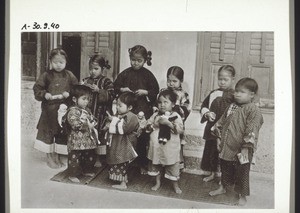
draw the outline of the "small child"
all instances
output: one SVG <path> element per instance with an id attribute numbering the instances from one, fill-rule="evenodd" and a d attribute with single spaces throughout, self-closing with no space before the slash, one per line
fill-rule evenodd
<path id="1" fill-rule="evenodd" d="M 78 84 L 78 80 L 71 71 L 65 69 L 67 61 L 67 55 L 65 51 L 60 48 L 52 49 L 49 57 L 51 69 L 40 75 L 33 88 L 35 99 L 42 102 L 42 112 L 37 127 L 38 131 L 34 145 L 34 147 L 40 151 L 47 153 L 47 165 L 51 168 L 59 168 L 63 166 L 60 157 L 61 154 L 67 155 L 67 148 L 66 143 L 61 136 L 60 131 L 61 129 L 57 120 L 58 116 L 58 111 L 60 104 L 66 103 L 66 99 L 69 97 L 69 93 L 72 86 Z"/>
<path id="2" fill-rule="evenodd" d="M 93 114 L 97 119 L 98 123 L 97 128 L 99 135 L 99 140 L 101 143 L 96 150 L 97 154 L 102 155 L 106 155 L 106 150 L 105 131 L 104 129 L 107 116 L 106 111 L 112 112 L 112 102 L 114 98 L 114 90 L 112 81 L 107 77 L 103 75 L 104 69 L 110 69 L 110 66 L 107 60 L 103 56 L 99 55 L 95 55 L 90 58 L 89 63 L 89 68 L 90 76 L 84 79 L 81 83 L 91 88 L 92 92 L 92 97 L 89 106 Z M 100 163 L 96 166 L 101 166 L 101 161 Z"/>
<path id="3" fill-rule="evenodd" d="M 201 123 L 207 122 L 204 131 L 203 139 L 205 139 L 205 145 L 202 158 L 201 165 L 201 169 L 205 172 L 209 175 L 202 180 L 206 182 L 213 180 L 219 168 L 219 160 L 217 146 L 217 139 L 215 135 L 211 134 L 211 128 L 217 121 L 221 117 L 225 110 L 233 101 L 233 95 L 234 93 L 233 86 L 235 75 L 235 70 L 233 66 L 229 65 L 224 65 L 219 68 L 218 73 L 218 84 L 219 88 L 212 91 L 210 93 L 204 100 L 201 107 L 200 111 L 202 116 Z"/>
<path id="4" fill-rule="evenodd" d="M 115 116 L 111 116 L 108 118 L 112 121 L 109 126 L 109 132 L 111 136 L 108 146 L 107 158 L 107 162 L 109 165 L 109 179 L 120 182 L 120 184 L 116 185 L 111 186 L 118 189 L 126 189 L 128 180 L 127 171 L 130 163 L 138 156 L 134 149 L 132 145 L 136 143 L 137 137 L 137 133 L 139 126 L 137 115 L 131 112 L 134 106 L 135 102 L 135 94 L 131 92 L 123 92 L 117 99 L 116 110 L 117 108 L 117 113 Z"/>
<path id="5" fill-rule="evenodd" d="M 234 101 L 226 110 L 222 116 L 213 127 L 212 129 L 218 138 L 218 149 L 220 153 L 221 177 L 221 183 L 222 183 L 218 189 L 210 192 L 209 194 L 213 196 L 225 193 L 231 186 L 235 185 L 234 189 L 239 196 L 239 205 L 245 205 L 247 201 L 245 197 L 250 195 L 249 184 L 249 173 L 254 151 L 255 151 L 258 139 L 259 131 L 263 123 L 263 117 L 258 107 L 252 102 L 258 90 L 257 82 L 253 79 L 249 78 L 243 78 L 237 82 L 235 88 Z"/>
<path id="6" fill-rule="evenodd" d="M 66 120 L 66 124 L 68 128 L 68 144 L 67 142 L 68 150 L 68 165 L 69 179 L 73 182 L 79 183 L 81 181 L 77 178 L 81 174 L 87 176 L 94 176 L 93 168 L 96 160 L 95 151 L 97 144 L 97 133 L 95 133 L 95 127 L 96 123 L 93 116 L 88 107 L 89 101 L 90 101 L 91 91 L 89 87 L 82 85 L 77 85 L 72 88 L 71 94 L 71 98 L 74 105 L 69 108 L 65 116 Z"/>
<path id="7" fill-rule="evenodd" d="M 136 97 L 136 102 L 135 106 L 132 110 L 133 113 L 137 114 L 142 111 L 144 114 L 147 120 L 153 113 L 152 107 L 154 106 L 157 96 L 159 92 L 159 86 L 157 81 L 155 77 L 152 72 L 148 69 L 143 66 L 146 64 L 149 66 L 151 65 L 152 56 L 152 52 L 147 50 L 144 46 L 140 45 L 136 45 L 128 50 L 129 54 L 130 64 L 131 66 L 119 73 L 114 83 L 114 87 L 117 95 L 130 91 L 135 93 Z M 147 150 L 146 151 L 147 143 L 149 140 L 149 135 L 142 131 L 138 138 L 137 147 L 138 158 L 137 159 L 140 169 L 141 174 L 147 174 L 147 169 L 148 161 L 146 156 Z"/>
<path id="8" fill-rule="evenodd" d="M 183 122 L 180 116 L 177 112 L 173 111 L 176 101 L 176 94 L 171 90 L 165 90 L 160 92 L 158 96 L 158 112 L 154 113 L 147 121 L 148 124 L 146 128 L 147 131 L 152 131 L 150 135 L 150 140 L 148 152 L 147 156 L 151 163 L 149 167 L 148 175 L 156 177 L 156 183 L 151 189 L 155 191 L 159 189 L 161 185 L 161 176 L 162 168 L 165 167 L 165 177 L 173 182 L 173 187 L 176 193 L 180 194 L 182 192 L 178 185 L 178 181 L 180 177 L 180 170 L 179 166 L 180 158 L 180 137 L 179 135 L 183 133 Z M 167 125 L 171 130 L 171 138 L 165 144 L 159 143 L 158 136 L 160 129 L 159 130 L 160 125 Z M 168 119 L 161 116 L 163 114 L 168 111 L 170 112 L 170 118 L 175 117 L 174 121 L 169 121 Z"/>
<path id="9" fill-rule="evenodd" d="M 160 90 L 162 91 L 166 89 L 170 89 L 174 91 L 177 95 L 177 97 L 175 105 L 173 109 L 175 111 L 180 115 L 184 123 L 189 115 L 191 110 L 191 104 L 190 102 L 188 93 L 184 90 L 183 91 L 182 85 L 184 78 L 184 72 L 182 68 L 178 66 L 173 66 L 168 69 L 167 74 L 167 88 Z M 183 150 L 183 146 L 186 142 L 184 133 L 180 135 L 181 142 L 180 161 L 180 169 L 182 169 L 186 166 L 184 165 Z"/>

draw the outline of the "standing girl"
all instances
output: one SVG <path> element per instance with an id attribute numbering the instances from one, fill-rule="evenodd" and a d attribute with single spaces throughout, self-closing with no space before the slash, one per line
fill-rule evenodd
<path id="1" fill-rule="evenodd" d="M 137 45 L 129 49 L 129 54 L 131 67 L 127 68 L 118 75 L 114 83 L 115 90 L 118 96 L 122 93 L 130 91 L 135 93 L 136 97 L 136 104 L 132 111 L 133 113 L 138 114 L 139 112 L 143 112 L 146 119 L 147 119 L 152 115 L 153 111 L 152 107 L 154 106 L 159 89 L 158 83 L 154 75 L 147 69 L 143 67 L 146 62 L 149 67 L 151 64 L 151 57 L 152 53 L 146 50 L 146 48 L 140 45 Z M 138 138 L 137 147 L 137 151 L 140 157 L 138 158 L 141 169 L 141 173 L 146 174 L 146 169 L 148 162 L 146 156 L 146 149 L 147 141 L 149 141 L 149 135 L 143 132 Z"/>
<path id="2" fill-rule="evenodd" d="M 227 108 L 225 112 L 219 120 L 214 126 L 214 132 L 218 138 L 218 147 L 220 159 L 221 171 L 222 172 L 221 179 L 222 183 L 218 189 L 208 193 L 212 196 L 225 193 L 228 188 L 235 185 L 234 189 L 239 196 L 239 205 L 246 205 L 246 196 L 250 196 L 249 183 L 249 176 L 250 166 L 255 148 L 258 140 L 259 131 L 263 123 L 263 117 L 258 107 L 252 102 L 258 90 L 257 82 L 253 79 L 249 78 L 243 78 L 236 83 L 234 97 L 234 102 Z"/>
<path id="3" fill-rule="evenodd" d="M 217 121 L 221 117 L 225 110 L 233 101 L 233 97 L 234 91 L 232 88 L 235 76 L 235 70 L 233 66 L 229 65 L 223 65 L 218 71 L 218 84 L 219 88 L 210 92 L 210 93 L 204 100 L 201 107 L 200 111 L 202 116 L 201 123 L 207 122 L 205 128 L 203 138 L 206 140 L 203 154 L 201 164 L 201 169 L 207 172 L 209 176 L 205 177 L 203 181 L 207 182 L 214 179 L 219 166 L 219 160 L 217 146 L 217 139 L 215 135 L 211 134 L 211 128 Z"/>
<path id="4" fill-rule="evenodd" d="M 80 182 L 78 178 L 79 175 L 82 174 L 86 176 L 94 176 L 93 168 L 96 160 L 95 155 L 95 149 L 97 146 L 98 137 L 97 139 L 97 133 L 95 133 L 95 128 L 96 122 L 93 116 L 88 107 L 90 100 L 91 92 L 90 88 L 83 85 L 75 85 L 71 92 L 71 99 L 74 105 L 69 108 L 65 116 L 66 118 L 66 123 L 68 139 L 67 145 L 68 149 L 68 167 L 69 179 L 73 182 Z"/>
<path id="5" fill-rule="evenodd" d="M 72 85 L 78 84 L 78 80 L 73 74 L 72 72 L 65 69 L 67 60 L 67 55 L 65 51 L 60 48 L 51 50 L 49 57 L 51 68 L 42 74 L 38 79 L 33 87 L 35 99 L 42 102 L 41 106 L 42 110 L 40 118 L 37 127 L 38 131 L 34 147 L 35 148 L 47 154 L 47 165 L 51 168 L 58 168 L 63 165 L 60 159 L 59 154 L 67 154 L 66 141 L 62 141 L 59 137 L 60 127 L 57 120 L 58 114 L 59 105 L 65 102 L 65 100 L 69 95 L 70 90 Z"/>
<path id="6" fill-rule="evenodd" d="M 135 94 L 131 92 L 123 92 L 117 99 L 116 107 L 117 113 L 115 116 L 109 116 L 111 122 L 109 126 L 110 139 L 108 149 L 107 158 L 107 162 L 110 166 L 109 171 L 109 179 L 120 182 L 120 184 L 111 186 L 120 189 L 126 189 L 128 180 L 127 173 L 130 161 L 131 162 L 138 156 L 133 147 L 133 144 L 135 144 L 137 139 L 136 137 L 139 126 L 138 116 L 131 112 L 135 104 Z"/>
<path id="7" fill-rule="evenodd" d="M 171 90 L 167 90 L 161 91 L 158 97 L 158 112 L 154 113 L 147 122 L 148 124 L 146 128 L 147 131 L 152 131 L 150 135 L 150 139 L 149 148 L 147 156 L 151 162 L 148 173 L 151 176 L 156 176 L 156 183 L 151 189 L 155 191 L 159 189 L 161 185 L 161 174 L 163 167 L 165 170 L 164 177 L 172 181 L 175 192 L 179 194 L 182 192 L 178 185 L 178 181 L 180 176 L 180 170 L 179 166 L 180 158 L 180 137 L 179 135 L 183 133 L 183 123 L 181 117 L 177 112 L 173 111 L 176 101 L 176 94 Z M 168 126 L 171 130 L 171 135 L 170 139 L 165 142 L 167 143 L 159 143 L 158 137 L 160 129 L 159 130 L 160 125 L 164 125 Z M 168 120 L 165 116 L 161 116 L 166 112 L 170 112 Z"/>
<path id="8" fill-rule="evenodd" d="M 184 72 L 182 68 L 177 66 L 173 66 L 168 69 L 167 74 L 167 88 L 173 90 L 177 95 L 177 99 L 174 107 L 174 111 L 176 111 L 181 117 L 183 121 L 184 123 L 190 113 L 191 107 L 188 93 L 184 90 L 182 88 L 182 83 L 184 79 Z M 180 134 L 181 143 L 180 160 L 180 168 L 183 169 L 184 167 L 183 149 L 183 145 L 185 144 L 184 134 Z M 161 89 L 164 90 L 166 89 Z"/>
<path id="9" fill-rule="evenodd" d="M 103 144 L 96 149 L 98 154 L 105 154 L 106 150 L 105 151 L 106 143 L 104 139 L 105 135 L 105 131 L 103 129 L 105 125 L 105 121 L 107 117 L 106 111 L 112 112 L 112 102 L 114 98 L 114 90 L 112 81 L 107 77 L 103 75 L 104 69 L 110 69 L 110 66 L 105 58 L 99 55 L 95 55 L 90 58 L 89 63 L 89 67 L 90 77 L 83 79 L 83 84 L 90 87 L 92 91 L 92 97 L 89 106 L 93 114 L 97 118 L 98 122 L 97 128 L 99 135 L 99 141 Z"/>

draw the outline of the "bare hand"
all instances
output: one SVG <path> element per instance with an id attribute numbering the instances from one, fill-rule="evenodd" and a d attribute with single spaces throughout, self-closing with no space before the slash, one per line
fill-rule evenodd
<path id="1" fill-rule="evenodd" d="M 127 87 L 120 88 L 120 91 L 123 92 L 131 92 L 133 91 L 128 88 L 128 87 Z"/>
<path id="2" fill-rule="evenodd" d="M 220 138 L 217 138 L 217 148 L 218 152 L 221 152 L 221 142 Z"/>
<path id="3" fill-rule="evenodd" d="M 135 91 L 135 94 L 138 96 L 144 96 L 148 95 L 148 91 L 143 89 L 139 89 Z"/>
<path id="4" fill-rule="evenodd" d="M 211 122 L 213 122 L 215 120 L 216 116 L 217 115 L 213 112 L 207 112 L 206 115 L 207 119 Z"/>
<path id="5" fill-rule="evenodd" d="M 162 117 L 158 120 L 159 124 L 171 126 L 171 122 L 166 118 L 164 117 Z"/>
<path id="6" fill-rule="evenodd" d="M 110 121 L 112 121 L 112 116 L 107 110 L 106 113 L 108 115 L 107 119 Z"/>
<path id="7" fill-rule="evenodd" d="M 249 162 L 248 155 L 248 148 L 242 148 L 241 152 L 243 160 L 243 162 Z"/>
<path id="8" fill-rule="evenodd" d="M 69 97 L 70 93 L 69 95 L 69 92 L 64 91 L 62 94 L 65 99 Z"/>
<path id="9" fill-rule="evenodd" d="M 52 100 L 52 95 L 50 93 L 46 93 L 44 97 L 45 97 L 46 100 Z"/>
<path id="10" fill-rule="evenodd" d="M 100 89 L 99 89 L 98 85 L 94 84 L 93 83 L 90 87 L 93 93 L 94 92 L 99 92 Z"/>

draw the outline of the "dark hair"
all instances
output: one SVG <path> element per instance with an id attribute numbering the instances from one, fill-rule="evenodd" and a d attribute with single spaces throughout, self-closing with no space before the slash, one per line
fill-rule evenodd
<path id="1" fill-rule="evenodd" d="M 90 66 L 93 63 L 97 63 L 101 68 L 105 68 L 109 69 L 112 67 L 109 65 L 109 61 L 104 58 L 103 56 L 99 55 L 94 55 L 90 58 L 89 63 Z"/>
<path id="2" fill-rule="evenodd" d="M 219 75 L 221 71 L 226 71 L 231 73 L 232 77 L 235 77 L 236 71 L 235 73 L 235 68 L 233 66 L 229 65 L 224 65 L 220 67 L 218 71 L 218 75 Z"/>
<path id="3" fill-rule="evenodd" d="M 132 92 L 125 92 L 121 94 L 118 98 L 120 101 L 128 106 L 132 106 L 134 109 L 136 102 L 136 97 L 134 93 Z"/>
<path id="4" fill-rule="evenodd" d="M 74 97 L 78 99 L 80 97 L 84 95 L 88 95 L 90 96 L 92 95 L 92 91 L 91 90 L 88 86 L 82 85 L 74 85 L 71 89 L 70 96 L 71 98 Z"/>
<path id="5" fill-rule="evenodd" d="M 169 68 L 167 72 L 167 77 L 172 74 L 173 75 L 178 78 L 182 83 L 184 79 L 184 72 L 182 68 L 178 66 L 173 66 Z"/>
<path id="6" fill-rule="evenodd" d="M 52 49 L 49 55 L 49 60 L 52 60 L 53 57 L 57 55 L 61 55 L 65 57 L 66 61 L 68 60 L 68 57 L 65 51 L 61 48 L 54 48 L 56 49 Z"/>
<path id="7" fill-rule="evenodd" d="M 131 57 L 135 55 L 135 54 L 139 54 L 143 57 L 149 67 L 150 66 L 152 65 L 151 61 L 152 59 L 151 55 L 152 57 L 152 53 L 151 51 L 147 51 L 145 47 L 141 45 L 137 45 L 133 47 L 128 50 L 130 58 Z"/>
<path id="8" fill-rule="evenodd" d="M 244 87 L 252 92 L 254 92 L 256 94 L 258 90 L 258 85 L 256 81 L 254 79 L 246 77 L 247 78 L 243 78 L 239 80 L 236 84 L 235 88 L 242 87 Z"/>
<path id="9" fill-rule="evenodd" d="M 166 90 L 162 90 L 159 94 L 157 99 L 159 99 L 161 96 L 167 98 L 173 103 L 175 104 L 177 99 L 177 95 L 173 90 L 169 89 L 164 89 Z"/>

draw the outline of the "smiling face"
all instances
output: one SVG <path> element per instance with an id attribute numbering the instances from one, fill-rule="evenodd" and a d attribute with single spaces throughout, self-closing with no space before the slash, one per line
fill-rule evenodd
<path id="1" fill-rule="evenodd" d="M 98 63 L 91 63 L 89 66 L 90 77 L 93 78 L 95 78 L 99 77 L 102 73 L 103 69 L 100 67 Z"/>
<path id="2" fill-rule="evenodd" d="M 73 96 L 73 100 L 77 105 L 77 106 L 83 109 L 85 109 L 88 105 L 90 100 L 90 96 L 88 95 L 83 95 L 78 98 L 74 97 Z"/>
<path id="3" fill-rule="evenodd" d="M 234 78 L 231 73 L 231 72 L 224 70 L 222 70 L 218 75 L 218 85 L 220 89 L 225 90 L 231 88 L 234 80 Z"/>
<path id="4" fill-rule="evenodd" d="M 65 69 L 66 65 L 66 60 L 65 56 L 61 55 L 55 55 L 50 61 L 52 67 L 55 71 L 60 72 Z"/>
<path id="5" fill-rule="evenodd" d="M 132 67 L 134 70 L 138 70 L 143 67 L 146 61 L 145 60 L 141 54 L 134 54 L 134 55 L 130 57 L 130 63 Z"/>
<path id="6" fill-rule="evenodd" d="M 171 101 L 168 97 L 160 96 L 158 100 L 158 108 L 161 113 L 165 113 L 167 111 L 171 112 L 174 106 L 174 103 L 172 102 Z"/>
<path id="7" fill-rule="evenodd" d="M 170 74 L 167 78 L 167 87 L 171 89 L 176 89 L 180 87 L 181 85 L 181 81 L 174 75 Z"/>
<path id="8" fill-rule="evenodd" d="M 239 104 L 245 104 L 249 103 L 253 100 L 254 96 L 254 92 L 253 92 L 246 88 L 242 86 L 238 86 L 238 88 L 237 86 L 235 90 L 234 97 L 235 101 Z"/>

